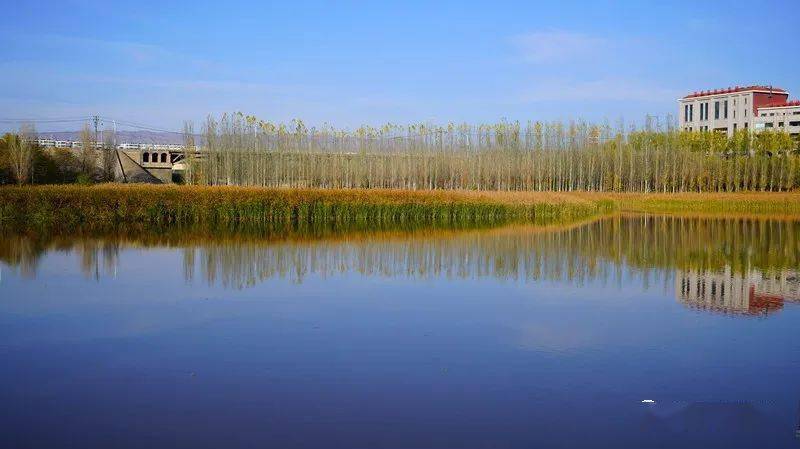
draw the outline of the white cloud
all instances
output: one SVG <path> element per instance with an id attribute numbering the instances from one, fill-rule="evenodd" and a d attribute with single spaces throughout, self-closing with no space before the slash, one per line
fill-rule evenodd
<path id="1" fill-rule="evenodd" d="M 585 34 L 557 30 L 531 32 L 516 36 L 511 40 L 520 52 L 523 60 L 536 64 L 562 62 L 594 56 L 608 48 L 609 42 L 605 39 Z"/>

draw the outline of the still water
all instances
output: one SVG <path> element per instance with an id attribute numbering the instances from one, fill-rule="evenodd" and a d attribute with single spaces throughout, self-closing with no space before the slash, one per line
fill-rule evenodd
<path id="1" fill-rule="evenodd" d="M 260 238 L 236 234 L 215 239 L 188 234 L 63 238 L 5 235 L 0 240 L 0 447 L 361 448 L 671 447 L 800 447 L 800 221 L 622 216 L 565 227 L 517 226 L 491 230 L 394 232 Z"/>

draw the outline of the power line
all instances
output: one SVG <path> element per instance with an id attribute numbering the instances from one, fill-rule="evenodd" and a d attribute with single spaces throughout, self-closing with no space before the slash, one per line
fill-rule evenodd
<path id="1" fill-rule="evenodd" d="M 178 134 L 183 135 L 184 133 L 180 131 L 175 131 L 144 124 L 134 122 L 125 120 L 121 120 L 108 117 L 101 117 L 102 119 L 107 120 L 113 121 L 120 125 L 150 131 Z"/>
<path id="2" fill-rule="evenodd" d="M 62 118 L 46 119 L 24 118 L 0 118 L 0 123 L 65 123 L 84 122 L 90 119 L 89 117 L 85 117 L 81 118 Z"/>
<path id="3" fill-rule="evenodd" d="M 39 123 L 44 124 L 71 123 L 82 122 L 93 123 L 96 128 L 99 123 L 112 122 L 128 127 L 150 131 L 177 134 L 182 134 L 184 132 L 167 129 L 126 120 L 121 120 L 103 116 L 93 115 L 94 116 L 76 117 L 50 118 L 0 118 L 0 123 L 31 123 L 35 124 Z"/>

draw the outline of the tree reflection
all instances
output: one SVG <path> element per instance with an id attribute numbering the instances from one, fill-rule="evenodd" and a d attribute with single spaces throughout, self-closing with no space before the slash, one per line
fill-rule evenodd
<path id="1" fill-rule="evenodd" d="M 120 250 L 138 247 L 173 247 L 182 250 L 184 277 L 192 283 L 198 276 L 208 284 L 243 289 L 271 278 L 283 278 L 302 283 L 308 276 L 328 277 L 352 272 L 364 276 L 465 279 L 491 277 L 513 281 L 551 280 L 581 285 L 589 281 L 620 283 L 638 279 L 646 289 L 655 281 L 668 287 L 673 280 L 678 301 L 699 308 L 737 312 L 779 309 L 776 298 L 797 298 L 797 271 L 800 255 L 800 221 L 748 218 L 694 218 L 665 216 L 621 215 L 569 226 L 551 227 L 520 225 L 484 230 L 419 229 L 372 232 L 363 231 L 256 233 L 233 231 L 168 229 L 158 232 L 130 232 L 96 237 L 74 237 L 12 234 L 0 241 L 0 260 L 27 276 L 34 276 L 39 258 L 48 251 L 76 252 L 83 272 L 92 277 L 113 273 L 119 265 Z"/>

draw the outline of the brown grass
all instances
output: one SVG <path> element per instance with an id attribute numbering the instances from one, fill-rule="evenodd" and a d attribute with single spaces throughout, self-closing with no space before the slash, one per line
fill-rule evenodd
<path id="1" fill-rule="evenodd" d="M 82 227 L 97 228 L 124 225 L 193 225 L 202 224 L 268 227 L 292 227 L 342 225 L 369 228 L 427 225 L 462 226 L 500 224 L 512 221 L 527 221 L 536 223 L 573 221 L 609 211 L 612 203 L 606 199 L 593 199 L 555 193 L 495 193 L 464 191 L 423 191 L 367 189 L 277 189 L 240 187 L 158 186 L 108 184 L 89 187 L 71 185 L 0 188 L 0 220 L 18 227 L 42 226 L 67 230 Z"/>

